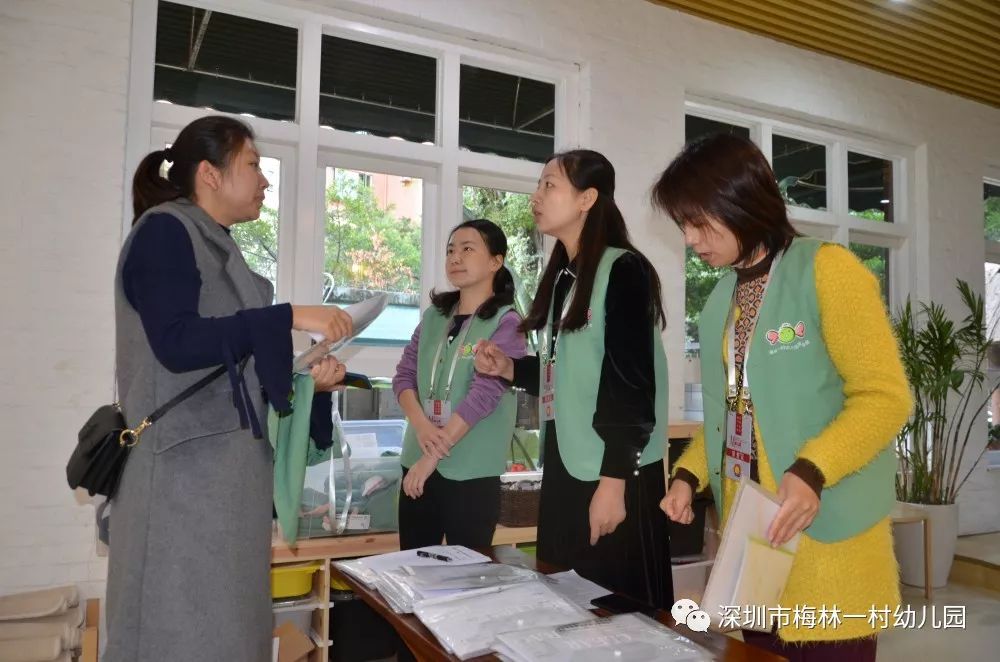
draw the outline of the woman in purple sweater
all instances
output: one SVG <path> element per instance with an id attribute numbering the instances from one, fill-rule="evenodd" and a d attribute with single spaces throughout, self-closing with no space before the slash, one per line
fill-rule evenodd
<path id="1" fill-rule="evenodd" d="M 405 549 L 440 544 L 445 536 L 448 543 L 480 548 L 490 546 L 499 515 L 500 475 L 504 472 L 516 416 L 516 403 L 508 381 L 475 373 L 473 349 L 480 340 L 492 340 L 509 356 L 520 357 L 525 355 L 525 336 L 517 330 L 521 319 L 513 308 L 514 282 L 504 263 L 508 243 L 502 230 L 488 219 L 466 221 L 453 230 L 448 241 L 446 268 L 448 280 L 455 290 L 431 294 L 432 301 L 404 351 L 392 385 L 408 421 L 401 461 L 404 473 L 399 505 L 400 548 Z"/>

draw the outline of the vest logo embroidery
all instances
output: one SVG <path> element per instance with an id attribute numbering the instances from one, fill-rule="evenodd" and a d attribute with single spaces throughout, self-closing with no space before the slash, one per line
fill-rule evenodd
<path id="1" fill-rule="evenodd" d="M 771 329 L 766 332 L 765 337 L 770 346 L 774 348 L 770 352 L 772 355 L 778 351 L 796 349 L 808 346 L 810 344 L 809 340 L 805 338 L 806 334 L 806 328 L 804 322 L 800 321 L 793 326 L 790 322 L 782 323 L 778 329 Z"/>

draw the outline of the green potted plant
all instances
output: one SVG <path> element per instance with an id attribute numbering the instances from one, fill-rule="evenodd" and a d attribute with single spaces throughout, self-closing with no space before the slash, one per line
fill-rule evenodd
<path id="1" fill-rule="evenodd" d="M 895 441 L 900 464 L 896 482 L 897 500 L 925 511 L 931 521 L 932 585 L 937 588 L 946 585 L 953 559 L 958 531 L 958 494 L 987 448 L 983 425 L 986 408 L 998 384 L 988 384 L 985 370 L 992 334 L 987 332 L 983 298 L 972 291 L 967 282 L 958 280 L 957 286 L 966 310 L 965 318 L 955 321 L 939 303 L 920 304 L 917 312 L 908 300 L 893 319 L 903 362 L 914 396 L 914 411 Z M 919 527 L 897 527 L 895 542 L 903 583 L 924 586 L 923 549 Z M 977 455 L 976 462 L 965 465 L 967 453 Z"/>

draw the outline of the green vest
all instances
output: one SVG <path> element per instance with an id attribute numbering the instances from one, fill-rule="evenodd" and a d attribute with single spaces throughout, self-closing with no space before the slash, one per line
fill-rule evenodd
<path id="1" fill-rule="evenodd" d="M 437 471 L 450 480 L 464 480 L 502 475 L 506 468 L 506 461 L 516 421 L 516 398 L 509 389 L 502 397 L 497 409 L 470 429 L 457 445 L 452 448 L 449 456 L 438 462 Z M 462 347 L 458 347 L 457 339 L 445 346 L 436 378 L 438 382 L 437 398 L 443 398 L 452 361 L 456 351 L 461 351 L 456 368 L 449 400 L 453 413 L 468 393 L 475 373 L 472 349 L 479 340 L 491 338 L 502 318 L 512 307 L 501 307 L 492 318 L 484 320 L 474 315 L 465 323 L 471 325 Z M 422 319 L 418 350 L 418 398 L 421 404 L 432 395 L 431 375 L 437 347 L 448 332 L 451 319 L 432 306 L 425 311 Z M 405 433 L 401 462 L 404 467 L 410 468 L 422 455 L 413 426 L 408 425 Z"/>
<path id="2" fill-rule="evenodd" d="M 756 423 L 762 435 L 762 442 L 777 485 L 805 443 L 820 434 L 844 408 L 843 382 L 829 356 L 823 340 L 814 271 L 816 253 L 824 242 L 809 238 L 795 238 L 775 268 L 752 338 L 747 372 Z M 814 539 L 827 543 L 846 539 L 863 532 L 888 515 L 894 503 L 895 452 L 889 439 L 884 450 L 863 468 L 822 491 L 819 512 L 806 532 Z M 723 345 L 736 282 L 736 273 L 730 273 L 717 284 L 703 309 L 699 323 L 706 451 L 709 462 L 709 479 L 713 492 L 721 501 L 723 493 L 721 475 L 725 434 L 727 378 Z M 803 323 L 801 336 L 794 328 Z"/>
<path id="3" fill-rule="evenodd" d="M 588 310 L 589 321 L 582 329 L 558 333 L 556 344 L 555 383 L 555 421 L 558 432 L 558 448 L 564 464 L 571 475 L 580 481 L 595 481 L 599 479 L 605 444 L 592 426 L 605 352 L 605 300 L 610 272 L 615 261 L 627 250 L 609 247 L 605 251 L 598 265 Z M 666 358 L 659 329 L 654 322 L 653 336 L 655 383 L 655 426 L 648 443 L 639 459 L 639 467 L 664 459 L 668 421 L 668 387 Z M 550 301 L 549 322 L 554 318 Z M 543 423 L 541 435 L 544 443 L 545 427 Z M 544 379 L 544 364 L 540 373 Z"/>

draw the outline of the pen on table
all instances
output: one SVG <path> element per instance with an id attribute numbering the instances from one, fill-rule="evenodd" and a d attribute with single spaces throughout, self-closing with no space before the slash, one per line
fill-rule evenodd
<path id="1" fill-rule="evenodd" d="M 427 558 L 441 561 L 445 562 L 449 562 L 452 560 L 450 557 L 420 550 L 416 552 L 418 557 Z"/>

